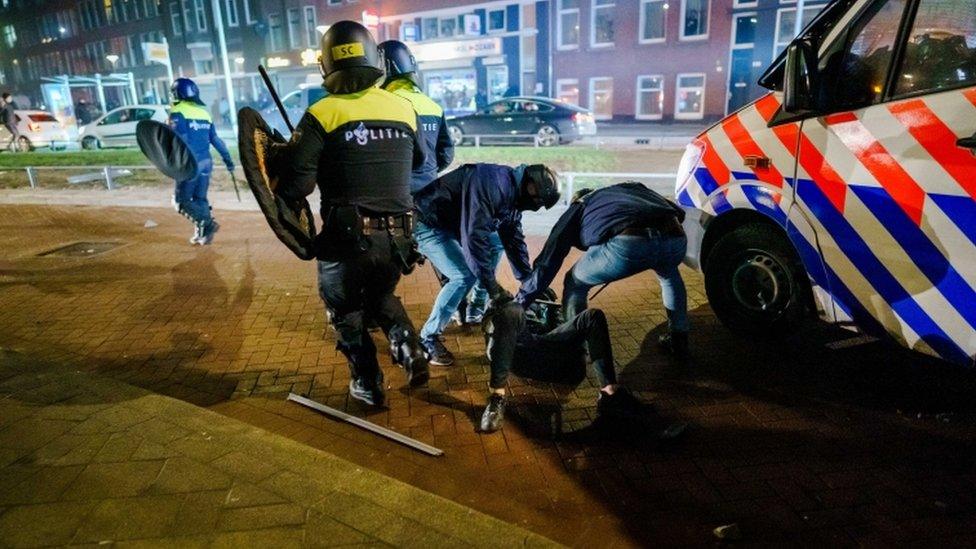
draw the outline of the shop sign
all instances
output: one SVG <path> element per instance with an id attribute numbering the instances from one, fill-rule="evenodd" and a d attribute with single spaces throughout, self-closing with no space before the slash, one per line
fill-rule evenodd
<path id="1" fill-rule="evenodd" d="M 496 37 L 476 40 L 453 41 L 447 42 L 435 42 L 415 45 L 411 48 L 416 59 L 421 62 L 449 60 L 498 55 L 502 53 L 501 39 Z"/>
<path id="2" fill-rule="evenodd" d="M 150 42 L 146 42 L 142 44 L 144 51 L 145 60 L 157 62 L 163 64 L 169 64 L 169 57 L 168 44 L 164 43 Z"/>
<path id="3" fill-rule="evenodd" d="M 267 59 L 267 66 L 270 68 L 280 68 L 289 66 L 291 63 L 290 59 L 279 57 L 271 57 Z"/>

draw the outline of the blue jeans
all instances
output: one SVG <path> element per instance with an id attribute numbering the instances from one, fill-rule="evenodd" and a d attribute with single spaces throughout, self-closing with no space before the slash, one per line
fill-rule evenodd
<path id="1" fill-rule="evenodd" d="M 439 336 L 462 300 L 476 284 L 476 277 L 467 266 L 460 242 L 447 231 L 430 227 L 417 220 L 413 235 L 418 244 L 419 251 L 449 280 L 441 289 L 434 303 L 430 316 L 422 328 L 420 335 L 423 340 Z M 481 289 L 482 303 L 487 301 L 486 290 Z M 500 251 L 493 258 L 496 265 L 500 257 Z M 472 305 L 478 297 L 476 293 L 472 300 Z"/>
<path id="2" fill-rule="evenodd" d="M 622 279 L 647 270 L 656 271 L 662 290 L 662 297 L 667 313 L 670 332 L 687 332 L 689 328 L 687 313 L 687 298 L 686 289 L 678 269 L 686 253 L 687 241 L 686 236 L 655 236 L 619 235 L 600 245 L 591 247 L 573 266 L 564 278 L 563 305 L 565 318 L 571 318 L 586 309 L 589 291 L 595 286 Z"/>
<path id="3" fill-rule="evenodd" d="M 212 161 L 200 162 L 198 174 L 194 178 L 176 183 L 175 194 L 175 199 L 179 212 L 189 218 L 196 223 L 201 225 L 209 223 L 211 219 L 211 209 L 207 197 L 212 169 Z"/>

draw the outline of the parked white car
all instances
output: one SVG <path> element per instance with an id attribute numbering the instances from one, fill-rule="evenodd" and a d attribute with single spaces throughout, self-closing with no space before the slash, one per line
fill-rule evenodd
<path id="1" fill-rule="evenodd" d="M 38 148 L 50 147 L 55 148 L 65 148 L 69 141 L 69 131 L 50 113 L 38 110 L 15 110 L 17 125 L 20 136 L 16 145 L 17 151 L 26 152 Z M 0 124 L 0 147 L 8 144 L 11 137 L 10 133 Z"/>
<path id="2" fill-rule="evenodd" d="M 106 147 L 127 147 L 136 146 L 136 126 L 139 121 L 148 119 L 165 122 L 168 116 L 168 106 L 164 105 L 146 104 L 124 106 L 109 111 L 88 124 L 80 127 L 78 138 L 83 148 L 91 150 Z"/>

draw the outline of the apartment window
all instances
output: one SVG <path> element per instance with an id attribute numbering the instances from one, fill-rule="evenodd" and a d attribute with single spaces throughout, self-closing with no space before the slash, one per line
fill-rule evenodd
<path id="1" fill-rule="evenodd" d="M 783 8 L 777 11 L 773 57 L 778 56 L 792 41 L 795 35 L 796 15 L 796 8 Z M 801 24 L 801 28 L 805 27 L 819 12 L 823 6 L 813 6 L 804 8 Z"/>
<path id="2" fill-rule="evenodd" d="M 708 34 L 709 0 L 682 0 L 681 5 L 681 39 L 685 40 L 706 39 Z"/>
<path id="3" fill-rule="evenodd" d="M 497 32 L 504 31 L 506 27 L 505 9 L 499 9 L 497 10 L 492 10 L 488 12 L 488 32 Z"/>
<path id="4" fill-rule="evenodd" d="M 195 13 L 196 17 L 197 29 L 202 32 L 207 30 L 208 28 L 205 9 L 204 0 L 195 0 Z"/>
<path id="5" fill-rule="evenodd" d="M 146 18 L 154 17 L 159 15 L 157 0 L 143 0 L 144 4 L 144 13 Z"/>
<path id="6" fill-rule="evenodd" d="M 664 84 L 664 76 L 656 75 L 640 76 L 637 79 L 637 101 L 635 113 L 635 118 L 643 120 L 658 120 L 662 118 L 663 112 Z"/>
<path id="7" fill-rule="evenodd" d="M 639 24 L 640 32 L 639 43 L 652 43 L 665 41 L 666 35 L 666 22 L 668 10 L 668 5 L 665 0 L 642 0 L 640 8 L 640 19 Z"/>
<path id="8" fill-rule="evenodd" d="M 579 105 L 580 100 L 579 89 L 579 83 L 577 79 L 559 79 L 556 83 L 557 98 L 562 101 L 574 105 Z"/>
<path id="9" fill-rule="evenodd" d="M 683 119 L 687 120 L 702 119 L 704 115 L 704 107 L 705 75 L 701 73 L 696 74 L 678 74 L 677 79 L 675 113 L 675 119 Z"/>
<path id="10" fill-rule="evenodd" d="M 253 18 L 251 10 L 251 5 L 250 7 L 251 0 L 241 0 L 244 9 L 245 19 L 246 24 L 250 25 L 256 22 Z"/>
<path id="11" fill-rule="evenodd" d="M 5 44 L 10 48 L 14 47 L 17 39 L 15 29 L 13 25 L 5 25 L 3 28 L 3 39 Z"/>
<path id="12" fill-rule="evenodd" d="M 227 25 L 230 27 L 237 27 L 239 24 L 239 19 L 237 7 L 236 0 L 226 0 L 225 5 L 225 9 L 227 16 Z"/>
<path id="13" fill-rule="evenodd" d="M 299 9 L 295 8 L 287 9 L 288 36 L 290 48 L 295 49 L 299 48 L 301 45 L 299 41 L 301 34 L 300 28 L 301 18 Z"/>
<path id="14" fill-rule="evenodd" d="M 191 15 L 190 7 L 188 1 L 189 0 L 181 0 L 183 23 L 185 32 L 189 33 L 193 31 Z"/>
<path id="15" fill-rule="evenodd" d="M 269 50 L 272 52 L 278 52 L 284 50 L 284 37 L 280 14 L 276 13 L 268 14 L 269 28 Z"/>
<path id="16" fill-rule="evenodd" d="M 615 0 L 592 0 L 591 19 L 591 46 L 595 47 L 608 46 L 612 45 L 614 41 L 614 22 Z"/>
<path id="17" fill-rule="evenodd" d="M 612 118 L 613 114 L 613 78 L 607 77 L 590 78 L 589 97 L 589 106 L 594 115 L 597 120 L 607 120 Z"/>
<path id="18" fill-rule="evenodd" d="M 170 2 L 169 7 L 171 21 L 171 25 L 172 33 L 178 36 L 182 34 L 182 28 L 180 20 L 180 11 L 177 2 Z"/>
<path id="19" fill-rule="evenodd" d="M 422 21 L 422 40 L 428 40 L 433 39 L 438 37 L 438 18 L 424 18 Z"/>
<path id="20" fill-rule="evenodd" d="M 316 27 L 317 23 L 316 10 L 315 6 L 304 6 L 304 13 L 306 37 L 306 43 L 309 48 L 318 48 L 318 39 Z"/>
<path id="21" fill-rule="evenodd" d="M 457 26 L 457 18 L 446 18 L 444 19 L 440 19 L 440 37 L 451 37 L 455 35 Z"/>
<path id="22" fill-rule="evenodd" d="M 329 5 L 340 5 L 342 4 L 342 0 L 330 0 L 328 1 Z"/>
<path id="23" fill-rule="evenodd" d="M 579 0 L 558 0 L 559 6 L 557 24 L 557 35 L 558 39 L 557 46 L 560 49 L 569 49 L 578 47 L 579 43 L 579 31 L 580 21 Z"/>
<path id="24" fill-rule="evenodd" d="M 733 48 L 739 47 L 742 48 L 753 47 L 755 40 L 755 36 L 758 19 L 756 13 L 750 13 L 746 14 L 738 14 L 734 16 L 733 23 Z"/>
<path id="25" fill-rule="evenodd" d="M 194 61 L 194 68 L 197 75 L 208 74 L 212 74 L 214 71 L 213 67 L 213 63 L 210 59 L 206 61 Z"/>

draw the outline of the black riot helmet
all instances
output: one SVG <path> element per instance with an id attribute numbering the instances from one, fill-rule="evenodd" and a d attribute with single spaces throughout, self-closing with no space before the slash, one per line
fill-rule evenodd
<path id="1" fill-rule="evenodd" d="M 359 92 L 373 86 L 384 74 L 382 56 L 371 34 L 365 26 L 353 21 L 340 21 L 330 26 L 322 38 L 321 45 L 320 67 L 324 80 L 324 89 L 333 94 L 346 94 Z"/>
<path id="2" fill-rule="evenodd" d="M 393 81 L 399 78 L 408 78 L 414 85 L 419 85 L 417 77 L 417 63 L 415 58 L 410 51 L 408 46 L 402 42 L 397 40 L 389 40 L 378 44 L 384 59 L 386 75 L 386 79 L 383 85 L 384 87 Z"/>
<path id="3" fill-rule="evenodd" d="M 560 198 L 558 176 L 553 170 L 542 164 L 534 164 L 524 168 L 519 190 L 518 209 L 537 211 L 544 206 L 547 210 L 554 206 Z"/>

